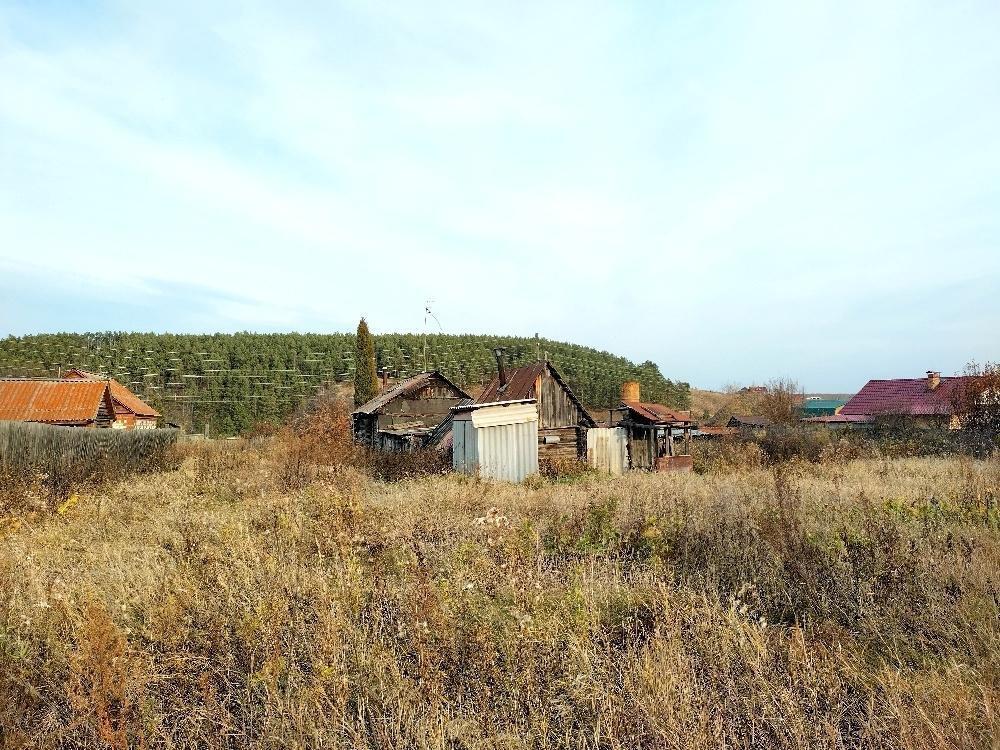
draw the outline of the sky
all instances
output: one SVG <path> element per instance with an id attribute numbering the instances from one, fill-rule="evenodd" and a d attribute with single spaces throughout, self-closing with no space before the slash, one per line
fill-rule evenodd
<path id="1" fill-rule="evenodd" d="M 422 331 L 427 299 L 446 333 L 539 334 L 657 363 L 666 375 L 706 389 L 790 377 L 809 391 L 853 391 L 870 378 L 959 372 L 967 362 L 1000 359 L 1000 2 L 981 2 L 541 2 L 119 2 L 0 1 L 0 336 L 62 331 L 350 331 L 364 314 L 375 332 Z"/>

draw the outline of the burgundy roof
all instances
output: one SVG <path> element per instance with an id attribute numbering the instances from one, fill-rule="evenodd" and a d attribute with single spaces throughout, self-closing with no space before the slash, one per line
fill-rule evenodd
<path id="1" fill-rule="evenodd" d="M 878 380 L 871 380 L 853 397 L 842 408 L 839 416 L 874 416 L 882 414 L 902 414 L 918 416 L 949 415 L 953 412 L 953 399 L 959 386 L 967 379 L 963 376 L 957 377 L 941 377 L 939 385 L 935 389 L 930 389 L 926 378 Z"/>

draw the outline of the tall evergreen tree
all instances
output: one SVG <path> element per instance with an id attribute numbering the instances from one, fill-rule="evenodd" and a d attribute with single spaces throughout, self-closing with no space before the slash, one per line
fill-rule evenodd
<path id="1" fill-rule="evenodd" d="M 363 317 L 358 324 L 355 346 L 355 368 L 354 383 L 355 387 L 354 396 L 355 405 L 360 406 L 375 397 L 379 391 L 379 386 L 376 368 L 374 339 Z"/>

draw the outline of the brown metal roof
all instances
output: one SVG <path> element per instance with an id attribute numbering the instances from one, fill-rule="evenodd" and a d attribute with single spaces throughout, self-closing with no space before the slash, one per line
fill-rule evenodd
<path id="1" fill-rule="evenodd" d="M 550 362 L 538 361 L 527 365 L 516 368 L 509 373 L 508 383 L 501 389 L 498 376 L 491 380 L 477 400 L 477 404 L 530 399 L 537 399 L 538 395 L 535 391 L 536 380 L 548 370 L 581 412 L 585 421 L 591 426 L 595 426 L 596 422 Z"/>
<path id="2" fill-rule="evenodd" d="M 643 419 L 656 424 L 675 423 L 691 423 L 690 415 L 669 408 L 664 405 L 655 403 L 632 401 L 623 401 L 623 406 L 635 415 Z"/>
<path id="3" fill-rule="evenodd" d="M 161 416 L 155 409 L 143 401 L 128 388 L 112 378 L 106 378 L 94 373 L 77 368 L 66 370 L 65 377 L 69 379 L 83 379 L 107 381 L 110 385 L 111 395 L 114 401 L 138 417 L 157 418 Z"/>
<path id="4" fill-rule="evenodd" d="M 375 414 L 397 398 L 416 392 L 438 380 L 452 387 L 464 398 L 469 398 L 469 395 L 439 372 L 432 372 L 422 373 L 397 383 L 391 388 L 383 392 L 368 402 L 356 408 L 352 413 L 370 415 Z"/>
<path id="5" fill-rule="evenodd" d="M 535 387 L 537 378 L 546 372 L 547 362 L 539 361 L 528 365 L 516 368 L 510 371 L 507 384 L 501 388 L 498 377 L 491 380 L 477 400 L 477 403 L 490 403 L 494 402 L 537 398 Z"/>
<path id="6" fill-rule="evenodd" d="M 111 398 L 108 385 L 105 381 L 85 380 L 43 380 L 5 379 L 0 381 L 0 420 L 39 422 L 69 425 L 85 425 L 95 421 L 102 401 L 106 399 L 111 406 Z"/>

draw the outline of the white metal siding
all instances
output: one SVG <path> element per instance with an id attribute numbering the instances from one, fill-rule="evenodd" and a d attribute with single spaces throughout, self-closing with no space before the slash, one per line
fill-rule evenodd
<path id="1" fill-rule="evenodd" d="M 494 479 L 518 482 L 538 472 L 538 421 L 537 410 L 534 404 L 509 404 L 486 406 L 473 412 L 470 419 L 454 419 L 453 424 L 453 469 L 467 473 L 478 473 L 482 476 Z"/>
<path id="2" fill-rule="evenodd" d="M 623 474 L 628 465 L 627 442 L 627 432 L 622 428 L 592 428 L 587 430 L 587 449 L 588 463 L 599 470 L 615 475 Z"/>
<path id="3" fill-rule="evenodd" d="M 538 441 L 537 420 L 513 424 L 485 427 L 476 429 L 478 438 L 480 462 L 479 470 L 482 476 L 515 482 L 519 482 L 538 471 Z"/>

